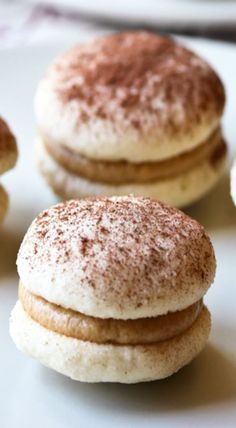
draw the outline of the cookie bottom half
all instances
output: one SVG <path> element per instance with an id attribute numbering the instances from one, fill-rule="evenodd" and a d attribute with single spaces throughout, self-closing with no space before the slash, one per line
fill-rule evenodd
<path id="1" fill-rule="evenodd" d="M 41 362 L 42 364 L 55 370 L 75 380 L 86 382 L 109 382 L 132 383 L 142 382 L 160 379 L 170 376 L 187 364 L 201 352 L 205 345 L 210 332 L 211 320 L 209 310 L 204 306 L 200 314 L 191 327 L 181 334 L 169 340 L 156 343 L 140 345 L 125 345 L 99 344 L 64 336 L 49 330 L 32 320 L 24 310 L 19 300 L 11 313 L 10 328 L 10 334 L 18 349 Z"/>

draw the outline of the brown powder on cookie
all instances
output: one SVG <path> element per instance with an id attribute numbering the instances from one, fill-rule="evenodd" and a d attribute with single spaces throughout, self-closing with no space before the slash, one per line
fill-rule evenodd
<path id="1" fill-rule="evenodd" d="M 126 119 L 127 123 L 142 131 L 153 126 L 159 121 L 164 121 L 168 114 L 168 126 L 178 131 L 179 124 L 183 121 L 192 120 L 201 122 L 202 113 L 212 109 L 213 114 L 221 114 L 224 104 L 224 92 L 222 84 L 213 70 L 201 59 L 196 55 L 170 38 L 162 37 L 152 33 L 144 32 L 127 32 L 102 38 L 83 46 L 76 47 L 67 53 L 56 62 L 49 73 L 55 74 L 55 88 L 63 103 L 80 102 L 79 116 L 81 122 L 89 120 L 93 116 L 117 122 Z M 172 110 L 171 114 L 166 112 Z"/>

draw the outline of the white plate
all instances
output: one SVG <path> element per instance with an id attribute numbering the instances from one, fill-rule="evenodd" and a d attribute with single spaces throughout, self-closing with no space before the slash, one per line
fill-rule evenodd
<path id="1" fill-rule="evenodd" d="M 186 27 L 191 28 L 194 26 L 199 27 L 206 27 L 232 26 L 236 24 L 236 0 L 140 0 L 121 0 L 117 1 L 101 0 L 41 0 L 41 4 L 43 3 L 58 6 L 65 9 L 73 9 L 83 13 L 88 16 L 122 23 L 147 24 L 165 28 L 166 27 L 182 28 Z M 33 3 L 38 3 L 38 0 L 27 0 Z"/>
<path id="2" fill-rule="evenodd" d="M 229 196 L 228 178 L 223 179 L 214 191 L 199 203 L 187 211 L 206 226 L 214 242 L 218 261 L 217 277 L 214 285 L 209 292 L 206 299 L 213 316 L 213 328 L 209 343 L 204 352 L 189 366 L 169 379 L 159 382 L 129 386 L 112 384 L 88 385 L 74 382 L 44 367 L 17 351 L 8 334 L 8 317 L 17 297 L 17 277 L 15 269 L 15 258 L 19 243 L 30 222 L 39 211 L 56 201 L 35 170 L 33 142 L 35 130 L 32 101 L 36 83 L 49 62 L 63 47 L 55 47 L 25 48 L 0 52 L 0 113 L 9 121 L 18 137 L 20 149 L 20 159 L 16 169 L 8 174 L 3 180 L 11 196 L 11 209 L 6 223 L 0 234 L 0 337 L 1 344 L 0 359 L 0 426 L 4 428 L 53 428 L 122 427 L 126 428 L 153 427 L 235 427 L 236 413 L 235 403 L 236 387 L 236 312 L 235 308 L 236 294 L 235 280 L 236 276 L 235 250 L 236 246 L 236 213 Z M 230 145 L 230 152 L 235 154 L 236 132 L 236 48 L 230 45 L 188 40 L 189 44 L 204 55 L 217 69 L 225 82 L 228 95 L 228 101 L 225 118 L 225 132 Z"/>

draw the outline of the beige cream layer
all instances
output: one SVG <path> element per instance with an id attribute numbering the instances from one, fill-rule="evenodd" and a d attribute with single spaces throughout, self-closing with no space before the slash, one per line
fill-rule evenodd
<path id="1" fill-rule="evenodd" d="M 64 145 L 55 144 L 54 142 L 42 137 L 42 141 L 51 157 L 69 172 L 83 178 L 96 182 L 112 184 L 137 183 L 143 183 L 166 179 L 175 176 L 191 169 L 206 159 L 208 159 L 214 164 L 226 151 L 226 146 L 224 142 L 220 128 L 218 128 L 210 137 L 196 148 L 176 156 L 160 161 L 133 163 L 125 161 L 109 161 L 95 160 L 81 155 L 70 149 Z"/>
<path id="2" fill-rule="evenodd" d="M 66 336 L 97 343 L 109 343 L 126 345 L 152 343 L 167 340 L 182 333 L 190 327 L 199 315 L 202 309 L 202 299 L 184 310 L 166 314 L 162 316 L 132 320 L 104 319 L 87 316 L 81 313 L 53 304 L 42 298 L 31 293 L 20 282 L 19 289 L 19 298 L 24 309 L 30 317 L 44 327 L 55 332 Z"/>
<path id="3" fill-rule="evenodd" d="M 51 157 L 45 147 L 39 136 L 36 147 L 38 168 L 54 191 L 57 195 L 63 199 L 69 199 L 100 195 L 107 196 L 111 196 L 115 195 L 120 196 L 132 194 L 135 196 L 142 196 L 160 200 L 172 206 L 179 207 L 183 207 L 192 203 L 197 200 L 209 191 L 216 183 L 224 170 L 226 157 L 226 153 L 222 153 L 220 157 L 213 163 L 208 159 L 201 162 L 193 168 L 178 175 L 161 180 L 145 183 L 129 183 L 120 185 L 94 182 L 75 175 L 68 172 Z"/>

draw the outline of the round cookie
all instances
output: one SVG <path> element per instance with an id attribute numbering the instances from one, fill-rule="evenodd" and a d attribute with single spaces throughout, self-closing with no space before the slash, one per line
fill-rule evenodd
<path id="1" fill-rule="evenodd" d="M 177 206 L 187 205 L 204 195 L 216 182 L 221 174 L 226 156 L 226 147 L 220 131 L 220 123 L 225 101 L 224 88 L 218 76 L 204 60 L 172 39 L 141 31 L 110 35 L 73 48 L 55 61 L 39 84 L 35 100 L 35 109 L 41 149 L 38 150 L 39 168 L 56 193 L 66 198 L 96 195 L 101 194 L 107 196 L 132 194 L 154 197 Z M 218 139 L 213 138 L 217 132 Z M 217 159 L 216 165 L 212 160 Z M 206 144 L 209 150 L 205 151 Z"/>
<path id="2" fill-rule="evenodd" d="M 169 376 L 194 358 L 204 346 L 210 331 L 210 315 L 201 300 L 214 279 L 216 263 L 213 247 L 204 229 L 200 224 L 183 213 L 162 203 L 147 198 L 128 196 L 127 197 L 97 198 L 70 201 L 56 205 L 41 213 L 34 221 L 26 234 L 19 251 L 17 262 L 20 277 L 19 300 L 11 316 L 11 335 L 18 348 L 50 367 L 75 379 L 88 382 L 110 381 L 127 383 L 158 379 Z"/>

